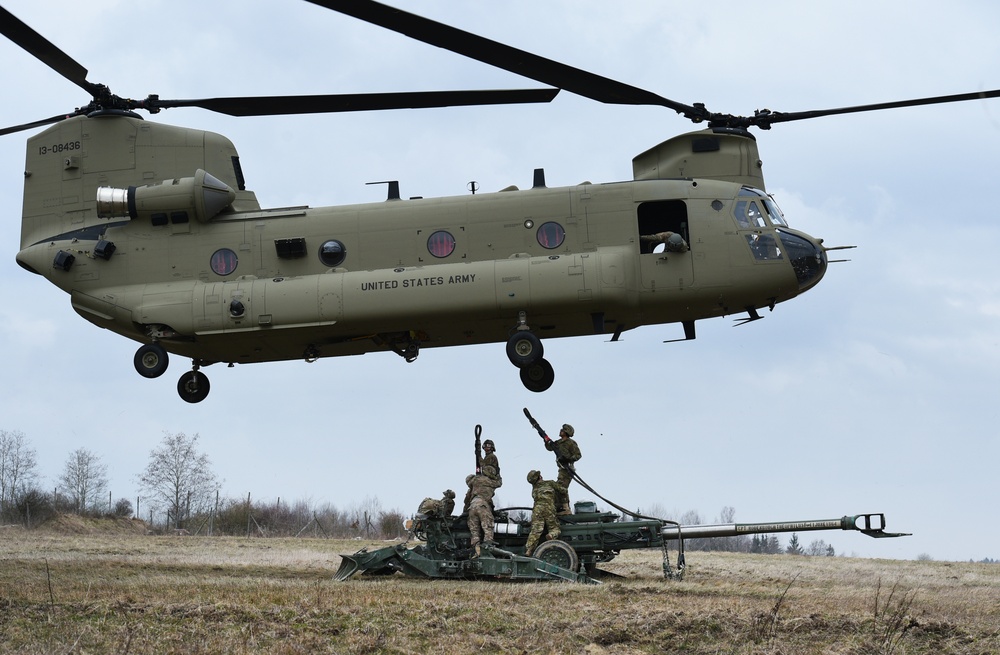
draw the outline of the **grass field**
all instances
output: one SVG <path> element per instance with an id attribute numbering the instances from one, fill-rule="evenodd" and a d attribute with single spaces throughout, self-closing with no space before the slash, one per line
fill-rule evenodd
<path id="1" fill-rule="evenodd" d="M 588 653 L 876 654 L 955 653 L 981 655 L 1000 653 L 1000 565 L 690 552 L 684 581 L 663 580 L 660 551 L 627 551 L 604 568 L 624 577 L 596 586 L 567 584 L 416 580 L 397 576 L 332 581 L 342 553 L 353 553 L 365 542 L 316 539 L 253 539 L 224 537 L 148 536 L 123 530 L 109 534 L 68 534 L 0 527 L 0 653 L 502 653 Z"/>

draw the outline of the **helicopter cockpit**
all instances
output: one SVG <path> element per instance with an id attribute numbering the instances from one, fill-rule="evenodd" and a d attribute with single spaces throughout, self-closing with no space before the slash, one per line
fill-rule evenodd
<path id="1" fill-rule="evenodd" d="M 772 198 L 761 190 L 750 187 L 742 187 L 739 192 L 733 211 L 733 216 L 740 230 L 747 230 L 744 236 L 756 262 L 784 261 L 787 256 L 795 272 L 801 292 L 813 286 L 823 277 L 826 270 L 827 262 L 824 250 L 818 242 L 804 235 L 791 232 L 782 212 Z"/>
<path id="2" fill-rule="evenodd" d="M 783 214 L 773 199 L 761 190 L 750 187 L 744 187 L 739 190 L 737 201 L 734 208 L 734 218 L 741 229 L 751 229 L 768 227 L 772 225 L 788 227 Z"/>

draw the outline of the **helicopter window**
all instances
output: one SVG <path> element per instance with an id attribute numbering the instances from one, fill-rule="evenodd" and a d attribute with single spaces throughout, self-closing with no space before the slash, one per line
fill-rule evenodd
<path id="1" fill-rule="evenodd" d="M 450 233 L 443 230 L 439 230 L 430 235 L 427 242 L 428 251 L 435 257 L 440 258 L 448 257 L 455 249 L 456 243 L 454 236 Z"/>
<path id="2" fill-rule="evenodd" d="M 238 264 L 238 258 L 236 253 L 230 249 L 224 248 L 216 251 L 212 256 L 210 262 L 211 269 L 217 274 L 221 276 L 225 276 L 234 272 Z"/>
<path id="3" fill-rule="evenodd" d="M 543 247 L 547 249 L 555 249 L 562 245 L 565 239 L 565 231 L 563 227 L 556 222 L 546 222 L 539 227 L 536 234 L 537 241 Z"/>
<path id="4" fill-rule="evenodd" d="M 181 224 L 189 222 L 189 218 L 187 212 L 183 211 L 176 212 L 172 212 L 170 215 L 171 223 L 176 224 Z"/>
<path id="5" fill-rule="evenodd" d="M 756 260 L 761 261 L 773 261 L 782 259 L 782 252 L 774 236 L 770 234 L 759 234 L 755 233 L 745 235 L 751 250 Z"/>
<path id="6" fill-rule="evenodd" d="M 329 267 L 336 267 L 343 263 L 346 257 L 346 247 L 340 241 L 334 240 L 328 240 L 321 245 L 319 252 L 319 256 L 323 264 Z"/>
<path id="7" fill-rule="evenodd" d="M 168 221 L 168 217 L 166 213 L 155 212 L 151 214 L 151 221 L 152 225 L 157 226 L 167 225 Z"/>
<path id="8" fill-rule="evenodd" d="M 736 202 L 734 210 L 734 216 L 740 228 L 744 229 L 748 229 L 756 227 L 764 227 L 766 224 L 763 214 L 757 202 L 753 201 L 740 200 Z"/>

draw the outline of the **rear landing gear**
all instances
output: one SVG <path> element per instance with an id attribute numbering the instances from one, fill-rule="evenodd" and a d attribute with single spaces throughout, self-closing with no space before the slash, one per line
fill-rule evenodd
<path id="1" fill-rule="evenodd" d="M 531 365 L 520 370 L 520 377 L 523 385 L 529 390 L 533 392 L 542 392 L 550 388 L 554 380 L 554 370 L 548 361 L 543 358 Z"/>
<path id="2" fill-rule="evenodd" d="M 518 325 L 508 339 L 506 346 L 507 355 L 510 362 L 520 370 L 520 377 L 523 385 L 529 390 L 535 392 L 541 392 L 547 390 L 552 384 L 554 380 L 554 370 L 548 361 L 543 358 L 544 350 L 541 340 L 531 332 L 526 320 L 526 312 L 520 311 L 518 317 Z"/>
<path id="3" fill-rule="evenodd" d="M 154 342 L 140 347 L 135 354 L 134 359 L 134 365 L 137 372 L 142 376 L 148 378 L 154 378 L 158 377 L 164 373 L 169 363 L 169 359 L 167 351 L 156 342 Z"/>
<path id="4" fill-rule="evenodd" d="M 543 347 L 539 338 L 532 333 L 526 330 L 518 330 L 508 339 L 506 349 L 507 355 L 512 364 L 517 367 L 522 369 L 532 365 L 539 361 L 543 355 Z"/>

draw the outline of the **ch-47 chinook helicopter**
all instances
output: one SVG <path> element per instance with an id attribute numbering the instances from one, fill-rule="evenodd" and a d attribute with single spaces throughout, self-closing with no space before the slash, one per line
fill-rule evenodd
<path id="1" fill-rule="evenodd" d="M 330 357 L 390 349 L 411 363 L 422 348 L 501 342 L 527 389 L 542 392 L 552 385 L 555 371 L 543 355 L 543 339 L 604 333 L 616 341 L 624 331 L 648 324 L 681 323 L 685 339 L 695 339 L 695 321 L 734 314 L 744 323 L 815 286 L 825 274 L 830 249 L 820 240 L 790 227 L 766 190 L 753 128 L 829 115 L 997 97 L 992 91 L 802 112 L 756 111 L 751 117 L 712 112 L 701 104 L 685 104 L 369 0 L 311 0 L 316 4 L 534 80 L 549 88 L 517 90 L 214 98 L 190 100 L 126 99 L 87 79 L 87 69 L 2 7 L 0 27 L 4 35 L 88 94 L 90 103 L 67 113 L 0 130 L 0 135 L 47 126 L 27 142 L 19 264 L 69 293 L 73 308 L 88 321 L 142 343 L 134 357 L 135 370 L 149 379 L 165 373 L 169 353 L 192 360 L 176 387 L 184 401 L 199 402 L 210 392 L 203 366 Z M 705 128 L 668 139 L 633 158 L 633 180 L 549 189 L 539 169 L 533 187 L 445 198 L 401 199 L 396 184 L 390 182 L 387 202 L 331 207 L 262 208 L 244 182 L 236 147 L 222 135 L 144 120 L 135 112 L 194 106 L 234 117 L 549 101 L 561 90 L 605 103 L 661 106 Z"/>

